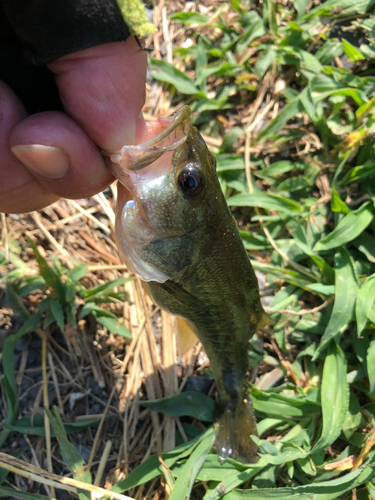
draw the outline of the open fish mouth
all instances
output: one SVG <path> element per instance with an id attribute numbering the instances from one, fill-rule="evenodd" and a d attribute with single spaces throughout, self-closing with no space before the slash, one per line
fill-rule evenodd
<path id="1" fill-rule="evenodd" d="M 191 126 L 191 111 L 189 107 L 185 105 L 176 112 L 173 116 L 165 118 L 160 118 L 151 122 L 146 122 L 150 139 L 147 141 L 137 145 L 126 145 L 116 152 L 110 152 L 102 151 L 108 167 L 116 178 L 121 182 L 127 183 L 124 177 L 128 175 L 132 172 L 137 172 L 146 168 L 157 160 L 166 153 L 175 151 L 179 147 L 187 140 L 187 136 L 188 131 Z"/>

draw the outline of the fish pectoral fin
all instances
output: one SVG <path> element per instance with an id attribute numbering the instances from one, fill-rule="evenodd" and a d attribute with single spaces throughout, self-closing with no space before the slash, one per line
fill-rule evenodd
<path id="1" fill-rule="evenodd" d="M 273 326 L 274 324 L 273 320 L 263 311 L 258 322 L 256 329 L 256 331 L 259 331 L 263 329 L 264 327 L 269 326 Z"/>
<path id="2" fill-rule="evenodd" d="M 195 328 L 191 322 L 181 317 L 177 317 L 177 352 L 180 357 L 185 353 L 198 342 L 198 338 L 195 332 Z"/>

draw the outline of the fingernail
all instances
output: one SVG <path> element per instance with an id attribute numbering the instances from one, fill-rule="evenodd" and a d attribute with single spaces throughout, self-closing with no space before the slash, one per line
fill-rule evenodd
<path id="1" fill-rule="evenodd" d="M 58 180 L 62 178 L 67 174 L 69 167 L 69 161 L 67 157 L 61 149 L 56 147 L 35 144 L 31 145 L 20 145 L 12 147 L 11 149 L 13 153 L 27 168 L 40 175 L 48 179 Z"/>

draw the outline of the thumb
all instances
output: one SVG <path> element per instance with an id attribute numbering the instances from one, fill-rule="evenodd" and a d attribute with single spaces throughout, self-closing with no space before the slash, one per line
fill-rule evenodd
<path id="1" fill-rule="evenodd" d="M 141 50 L 134 38 L 130 37 L 126 42 L 116 42 L 101 45 L 70 54 L 59 59 L 48 65 L 49 69 L 55 74 L 55 78 L 65 110 L 85 131 L 90 138 L 100 147 L 108 151 L 114 151 L 119 149 L 125 144 L 135 144 L 137 136 L 141 137 L 145 132 L 145 125 L 141 112 L 145 99 L 145 88 L 147 64 L 147 54 Z"/>

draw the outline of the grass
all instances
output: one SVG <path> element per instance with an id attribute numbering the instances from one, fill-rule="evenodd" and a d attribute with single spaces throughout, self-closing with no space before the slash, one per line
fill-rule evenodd
<path id="1" fill-rule="evenodd" d="M 175 321 L 150 304 L 137 280 L 132 282 L 116 262 L 110 238 L 112 211 L 106 230 L 98 226 L 105 208 L 101 197 L 82 213 L 70 202 L 62 202 L 43 212 L 43 218 L 2 219 L 3 251 L 0 264 L 4 282 L 8 283 L 8 304 L 24 323 L 17 333 L 7 336 L 3 352 L 2 392 L 7 398 L 7 411 L 3 413 L 1 441 L 8 453 L 0 456 L 0 496 L 26 498 L 54 498 L 54 488 L 61 487 L 52 470 L 72 478 L 65 486 L 82 498 L 90 498 L 89 490 L 101 485 L 117 494 L 139 499 L 312 499 L 375 499 L 375 454 L 372 448 L 375 438 L 375 225 L 374 218 L 375 184 L 374 122 L 375 118 L 375 34 L 374 1 L 283 2 L 265 1 L 261 3 L 234 0 L 194 6 L 194 12 L 180 12 L 175 4 L 154 9 L 159 33 L 153 37 L 154 49 L 149 68 L 158 83 L 150 83 L 147 115 L 167 115 L 185 102 L 194 110 L 194 120 L 217 159 L 220 182 L 237 222 L 254 267 L 266 276 L 267 309 L 275 325 L 250 341 L 249 367 L 258 366 L 250 390 L 258 422 L 260 461 L 249 468 L 230 459 L 221 464 L 212 448 L 213 399 L 200 393 L 181 392 L 190 373 L 208 372 L 200 346 L 191 350 L 176 368 L 176 354 L 172 347 Z M 54 380 L 56 394 L 67 384 L 69 389 L 57 398 L 60 413 L 47 411 L 50 396 L 44 388 L 32 411 L 19 408 L 18 397 L 26 366 L 16 368 L 12 359 L 17 339 L 37 333 L 42 341 L 41 372 L 45 388 Z M 89 369 L 97 383 L 107 389 L 108 397 L 95 419 L 67 422 L 66 408 L 70 395 L 87 391 L 83 373 Z M 69 234 L 85 231 L 85 238 L 64 239 L 77 261 L 61 254 L 61 221 L 75 216 Z M 86 326 L 91 331 L 84 349 L 95 340 L 95 352 L 78 354 Z M 77 450 L 79 441 L 90 443 L 91 451 L 86 468 Z M 36 455 L 52 477 L 29 468 Z M 71 380 L 52 354 L 58 349 L 71 374 Z M 57 348 L 50 335 L 62 329 L 66 337 Z M 12 474 L 23 470 L 31 482 L 29 488 Z M 30 436 L 26 449 L 14 444 L 21 435 Z M 11 331 L 15 318 L 3 314 L 3 321 Z M 163 338 L 154 337 L 155 326 L 162 324 Z M 105 452 L 107 431 L 114 448 Z M 20 236 L 26 228 L 34 245 Z M 55 240 L 46 240 L 40 224 Z M 120 302 L 127 299 L 123 321 Z"/>

